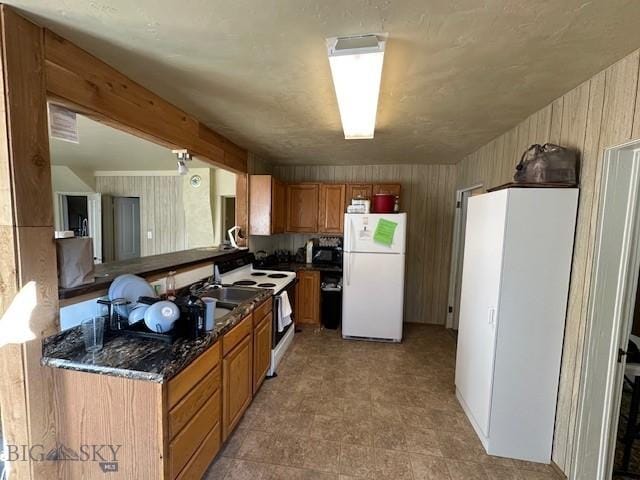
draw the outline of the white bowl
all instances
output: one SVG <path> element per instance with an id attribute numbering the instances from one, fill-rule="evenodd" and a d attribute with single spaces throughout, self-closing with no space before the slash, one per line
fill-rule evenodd
<path id="1" fill-rule="evenodd" d="M 152 331 L 158 333 L 164 333 L 170 331 L 180 315 L 180 310 L 172 301 L 160 301 L 150 306 L 145 312 L 144 317 L 145 325 Z"/>

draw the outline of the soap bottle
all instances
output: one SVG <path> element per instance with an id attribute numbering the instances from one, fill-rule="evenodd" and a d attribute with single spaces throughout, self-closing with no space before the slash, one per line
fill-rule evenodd
<path id="1" fill-rule="evenodd" d="M 175 271 L 170 271 L 166 278 L 165 285 L 167 299 L 173 301 L 176 297 L 176 288 Z"/>

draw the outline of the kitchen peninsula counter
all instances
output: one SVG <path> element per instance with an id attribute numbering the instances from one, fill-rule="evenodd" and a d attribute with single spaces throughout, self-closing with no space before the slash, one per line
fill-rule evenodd
<path id="1" fill-rule="evenodd" d="M 250 288 L 256 292 L 255 296 L 244 302 L 216 322 L 214 330 L 196 339 L 181 338 L 170 344 L 155 340 L 123 335 L 105 339 L 103 349 L 93 354 L 86 352 L 80 325 L 43 339 L 43 354 L 41 362 L 46 366 L 154 382 L 163 383 L 173 377 L 186 367 L 236 325 L 258 305 L 262 303 L 270 297 L 271 291 L 267 289 Z"/>
<path id="2" fill-rule="evenodd" d="M 210 261 L 228 261 L 245 254 L 246 250 L 218 247 L 205 247 L 164 254 L 143 257 L 95 265 L 95 282 L 71 288 L 59 288 L 59 299 L 68 299 L 89 293 L 107 289 L 115 278 L 123 274 L 131 274 L 138 275 L 143 277 L 176 269 L 188 267 Z"/>

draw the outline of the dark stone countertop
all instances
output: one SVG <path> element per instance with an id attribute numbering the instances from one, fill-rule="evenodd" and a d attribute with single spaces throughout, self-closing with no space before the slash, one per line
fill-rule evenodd
<path id="1" fill-rule="evenodd" d="M 327 272 L 342 273 L 342 266 L 337 265 L 317 264 L 312 264 L 293 262 L 288 262 L 277 264 L 267 266 L 269 267 L 264 267 L 264 269 L 271 270 L 290 271 L 295 272 L 302 270 L 314 270 L 323 272 Z"/>
<path id="2" fill-rule="evenodd" d="M 46 366 L 155 382 L 164 383 L 184 369 L 223 335 L 237 324 L 258 305 L 271 296 L 271 289 L 247 288 L 256 292 L 256 296 L 244 302 L 227 315 L 217 320 L 214 330 L 196 339 L 179 339 L 171 345 L 156 340 L 139 338 L 128 336 L 119 336 L 106 340 L 102 350 L 94 354 L 86 352 L 80 325 L 44 339 L 41 363 Z"/>
<path id="3" fill-rule="evenodd" d="M 113 280 L 121 274 L 134 274 L 142 277 L 202 263 L 210 260 L 225 261 L 246 254 L 247 250 L 233 249 L 225 249 L 221 247 L 205 247 L 164 254 L 143 257 L 96 265 L 94 273 L 96 277 L 94 283 L 71 288 L 59 288 L 59 299 L 66 299 L 101 290 L 108 289 Z"/>

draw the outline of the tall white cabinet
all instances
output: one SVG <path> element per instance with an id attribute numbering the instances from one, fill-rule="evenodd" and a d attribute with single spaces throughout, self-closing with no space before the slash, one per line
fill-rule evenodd
<path id="1" fill-rule="evenodd" d="M 510 188 L 469 198 L 467 214 L 455 379 L 457 397 L 486 450 L 492 455 L 546 463 L 550 462 L 573 246 L 578 196 L 578 189 Z"/>

